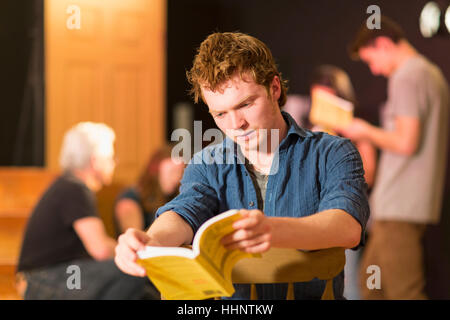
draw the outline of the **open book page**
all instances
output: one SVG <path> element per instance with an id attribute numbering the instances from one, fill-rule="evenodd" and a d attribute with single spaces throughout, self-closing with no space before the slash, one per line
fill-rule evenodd
<path id="1" fill-rule="evenodd" d="M 138 263 L 146 269 L 148 276 L 161 293 L 164 298 L 168 300 L 183 300 L 190 299 L 195 300 L 206 299 L 227 294 L 226 292 L 208 272 L 199 264 L 197 260 L 178 256 L 159 256 L 137 261 Z"/>
<path id="2" fill-rule="evenodd" d="M 326 131 L 333 128 L 346 126 L 353 120 L 353 111 L 354 107 L 352 103 L 346 100 L 340 98 L 332 94 L 320 89 L 317 89 L 312 91 L 312 101 L 310 115 L 310 121 L 315 125 L 322 127 Z"/>
<path id="3" fill-rule="evenodd" d="M 261 254 L 248 254 L 238 250 L 227 250 L 221 243 L 221 239 L 226 235 L 234 231 L 232 226 L 234 222 L 242 218 L 238 210 L 229 210 L 210 219 L 199 228 L 193 240 L 193 249 L 178 247 L 156 247 L 148 246 L 143 250 L 138 252 L 138 263 L 146 269 L 148 276 L 166 299 L 206 299 L 219 296 L 230 296 L 235 292 L 231 280 L 231 270 L 236 262 L 245 257 L 259 257 Z"/>
<path id="4" fill-rule="evenodd" d="M 229 210 L 207 221 L 198 231 L 193 244 L 196 249 L 200 248 L 200 253 L 198 260 L 217 280 L 229 293 L 233 293 L 234 289 L 231 282 L 231 271 L 235 263 L 242 258 L 251 257 L 261 257 L 257 254 L 251 254 L 245 253 L 239 250 L 227 250 L 221 243 L 221 239 L 226 235 L 234 231 L 232 226 L 234 222 L 242 218 L 238 210 Z"/>
<path id="5" fill-rule="evenodd" d="M 140 259 L 144 259 L 159 256 L 169 255 L 184 257 L 193 259 L 195 256 L 194 252 L 190 248 L 178 247 L 168 247 L 146 246 L 144 250 L 141 250 L 137 252 L 138 256 Z"/>

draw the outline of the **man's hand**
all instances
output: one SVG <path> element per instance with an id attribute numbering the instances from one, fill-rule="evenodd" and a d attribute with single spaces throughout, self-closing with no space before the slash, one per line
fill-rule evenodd
<path id="1" fill-rule="evenodd" d="M 348 126 L 344 127 L 334 128 L 335 131 L 341 135 L 351 140 L 356 141 L 363 140 L 367 138 L 367 133 L 369 129 L 370 124 L 364 120 L 359 118 L 354 118 L 350 124 Z"/>
<path id="2" fill-rule="evenodd" d="M 119 269 L 128 274 L 142 277 L 146 275 L 145 269 L 135 262 L 138 258 L 137 251 L 144 249 L 146 245 L 153 246 L 158 246 L 173 247 L 192 242 L 193 235 L 193 231 L 189 224 L 175 212 L 168 211 L 161 214 L 152 224 L 147 233 L 138 229 L 130 228 L 118 238 L 118 244 L 115 249 L 115 262 Z"/>
<path id="3" fill-rule="evenodd" d="M 233 224 L 234 232 L 222 238 L 222 244 L 228 249 L 239 249 L 245 252 L 252 253 L 261 253 L 266 251 L 271 247 L 272 231 L 269 219 L 265 216 L 263 212 L 259 210 L 250 210 L 240 209 L 243 218 L 237 221 Z"/>
<path id="4" fill-rule="evenodd" d="M 118 244 L 115 249 L 115 262 L 119 269 L 128 274 L 135 276 L 144 277 L 146 273 L 145 269 L 140 266 L 136 263 L 137 257 L 137 251 L 144 249 L 146 245 L 150 240 L 150 237 L 143 231 L 136 229 L 130 228 L 118 238 Z"/>

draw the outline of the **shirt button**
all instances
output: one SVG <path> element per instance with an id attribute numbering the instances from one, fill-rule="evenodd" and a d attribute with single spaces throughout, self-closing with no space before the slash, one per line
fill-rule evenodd
<path id="1" fill-rule="evenodd" d="M 254 206 L 254 202 L 252 201 L 250 201 L 249 206 Z"/>

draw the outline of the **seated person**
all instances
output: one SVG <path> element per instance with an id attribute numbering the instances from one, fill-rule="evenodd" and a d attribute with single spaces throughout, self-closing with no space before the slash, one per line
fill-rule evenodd
<path id="1" fill-rule="evenodd" d="M 22 278 L 26 283 L 24 299 L 138 299 L 149 297 L 147 288 L 150 282 L 146 279 L 133 277 L 122 273 L 115 265 L 113 260 L 116 241 L 108 236 L 103 223 L 97 212 L 94 192 L 111 183 L 115 167 L 114 154 L 114 145 L 115 135 L 112 129 L 102 123 L 83 122 L 72 127 L 65 135 L 60 156 L 60 162 L 63 172 L 44 193 L 32 212 L 25 231 L 18 266 L 18 279 Z"/>
<path id="2" fill-rule="evenodd" d="M 176 196 L 185 165 L 180 158 L 180 161 L 172 160 L 171 156 L 172 146 L 166 145 L 153 154 L 138 180 L 137 185 L 126 189 L 119 196 L 116 202 L 114 214 L 117 234 L 121 234 L 129 228 L 134 228 L 144 230 L 148 228 L 153 221 L 156 210 L 161 206 L 168 202 Z"/>

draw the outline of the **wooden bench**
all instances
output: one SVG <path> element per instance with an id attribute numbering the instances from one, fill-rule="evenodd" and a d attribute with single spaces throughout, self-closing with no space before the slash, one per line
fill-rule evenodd
<path id="1" fill-rule="evenodd" d="M 15 287 L 15 271 L 20 251 L 23 234 L 27 221 L 32 209 L 43 193 L 55 178 L 57 174 L 41 168 L 30 168 L 0 167 L 0 274 L 0 300 L 12 300 L 21 298 L 17 293 Z"/>
<path id="2" fill-rule="evenodd" d="M 56 178 L 57 173 L 41 168 L 28 168 L 6 167 L 0 167 L 0 217 L 4 218 L 5 217 L 14 218 L 23 217 L 28 218 L 30 211 L 36 203 L 52 181 Z"/>

